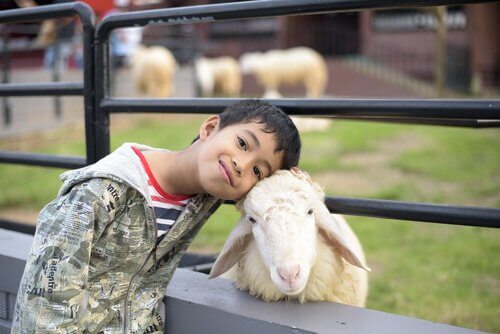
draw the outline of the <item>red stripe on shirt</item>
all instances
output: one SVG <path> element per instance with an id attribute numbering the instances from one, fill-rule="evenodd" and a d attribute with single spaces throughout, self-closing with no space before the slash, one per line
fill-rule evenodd
<path id="1" fill-rule="evenodd" d="M 186 205 L 184 202 L 180 201 L 173 201 L 166 198 L 161 197 L 157 196 L 151 195 L 151 199 L 154 201 L 164 203 L 176 205 L 184 206 Z"/>
<path id="2" fill-rule="evenodd" d="M 191 197 L 192 196 L 180 195 L 174 195 L 170 194 L 163 190 L 157 181 L 152 172 L 146 159 L 142 153 L 138 148 L 134 147 L 131 147 L 138 156 L 139 157 L 144 169 L 149 177 L 149 181 L 153 184 L 152 185 L 156 190 L 164 199 L 176 202 L 180 201 L 185 200 Z"/>

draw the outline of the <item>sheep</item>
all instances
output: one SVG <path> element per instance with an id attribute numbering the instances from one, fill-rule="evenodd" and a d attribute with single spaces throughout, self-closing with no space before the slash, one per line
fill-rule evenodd
<path id="1" fill-rule="evenodd" d="M 200 58 L 195 61 L 195 71 L 196 87 L 198 91 L 198 96 L 208 97 L 213 96 L 227 96 L 234 97 L 239 96 L 242 86 L 242 80 L 238 62 L 233 57 L 223 56 L 225 57 L 213 58 Z"/>
<path id="2" fill-rule="evenodd" d="M 158 98 L 171 96 L 173 92 L 173 85 L 174 73 L 177 66 L 175 58 L 169 50 L 161 46 L 150 46 L 152 47 L 139 46 L 131 58 L 131 69 L 137 89 L 140 93 L 150 97 Z"/>
<path id="3" fill-rule="evenodd" d="M 253 74 L 256 78 L 260 85 L 264 87 L 265 91 L 278 92 L 281 85 L 286 84 L 303 84 L 306 90 L 306 96 L 310 98 L 319 97 L 324 93 L 328 78 L 328 69 L 322 56 L 311 48 L 303 47 L 296 47 L 285 50 L 270 50 L 264 53 L 255 52 L 243 54 L 240 58 L 240 66 L 243 74 Z"/>
<path id="4" fill-rule="evenodd" d="M 324 203 L 324 192 L 317 183 L 313 183 L 306 172 L 294 167 L 291 171 L 281 170 L 259 182 L 237 205 L 242 214 L 239 221 L 228 237 L 210 272 L 209 278 L 221 276 L 233 280 L 238 288 L 266 301 L 295 300 L 301 303 L 309 301 L 320 301 L 337 302 L 364 307 L 368 291 L 368 277 L 364 254 L 360 242 L 341 215 L 330 213 Z"/>

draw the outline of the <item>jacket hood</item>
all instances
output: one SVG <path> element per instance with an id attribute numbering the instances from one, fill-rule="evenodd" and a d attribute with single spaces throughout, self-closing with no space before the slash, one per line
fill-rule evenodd
<path id="1" fill-rule="evenodd" d="M 114 180 L 118 182 L 125 182 L 143 194 L 146 199 L 148 199 L 148 186 L 147 179 L 140 160 L 136 153 L 133 151 L 132 147 L 137 147 L 140 151 L 157 150 L 165 151 L 166 150 L 154 148 L 144 145 L 133 143 L 123 143 L 120 147 L 110 154 L 93 164 L 82 168 L 65 172 L 59 176 L 63 184 L 59 191 L 59 195 L 66 193 L 73 186 L 86 180 L 93 178 L 106 178 Z"/>

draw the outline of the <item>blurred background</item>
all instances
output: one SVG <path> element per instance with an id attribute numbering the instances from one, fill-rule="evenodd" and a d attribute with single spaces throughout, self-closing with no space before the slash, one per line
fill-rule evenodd
<path id="1" fill-rule="evenodd" d="M 168 98 L 213 97 L 388 98 L 500 98 L 500 3 L 326 14 L 166 26 L 159 24 L 113 30 L 110 39 L 111 95 L 118 97 Z M 328 195 L 490 207 L 500 208 L 500 131 L 496 129 L 478 129 L 380 123 L 363 121 L 305 119 L 295 117 L 304 144 L 300 166 L 325 188 Z M 364 246 L 369 265 L 372 269 L 367 308 L 500 333 L 500 259 L 500 232 L 493 229 L 398 221 L 347 216 L 348 220 Z M 0 26 L 2 82 L 83 81 L 82 64 L 81 26 L 78 18 L 69 18 Z M 7 150 L 84 156 L 83 97 L 2 97 L 0 104 L 0 150 Z M 62 169 L 1 164 L 0 172 L 0 217 L 34 224 L 39 210 L 56 196 Z M 126 140 L 176 150 L 188 146 L 205 116 L 182 115 L 112 114 L 111 119 L 111 140 L 113 150 Z M 217 253 L 239 216 L 232 206 L 223 206 L 210 220 L 196 238 L 191 252 Z M 207 0 L 86 0 L 101 21 L 107 15 L 140 10 L 221 3 Z M 68 1 L 0 1 L 0 10 L 66 2 Z"/>

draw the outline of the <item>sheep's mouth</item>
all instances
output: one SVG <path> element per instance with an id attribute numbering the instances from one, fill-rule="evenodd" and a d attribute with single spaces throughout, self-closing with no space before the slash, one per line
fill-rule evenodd
<path id="1" fill-rule="evenodd" d="M 292 282 L 288 282 L 283 280 L 284 279 L 279 278 L 279 276 L 276 271 L 276 275 L 271 274 L 271 279 L 276 288 L 282 293 L 288 296 L 292 297 L 302 293 L 305 287 L 305 283 L 303 279 L 304 278 L 299 277 L 296 281 Z"/>
<path id="2" fill-rule="evenodd" d="M 232 186 L 234 186 L 233 182 L 232 175 L 226 164 L 221 160 L 219 160 L 220 170 L 221 173 L 223 177 L 226 181 L 228 183 Z"/>
<path id="3" fill-rule="evenodd" d="M 280 289 L 282 293 L 286 295 L 291 297 L 295 296 L 299 294 L 303 291 L 304 288 L 301 286 L 299 287 L 289 287 L 285 288 L 281 287 Z"/>

